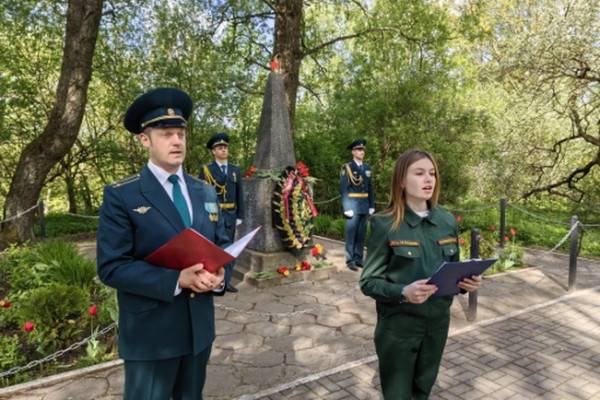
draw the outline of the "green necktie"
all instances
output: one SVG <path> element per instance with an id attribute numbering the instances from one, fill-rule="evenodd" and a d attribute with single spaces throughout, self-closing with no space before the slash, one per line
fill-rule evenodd
<path id="1" fill-rule="evenodd" d="M 179 184 L 179 179 L 178 175 L 170 175 L 167 180 L 173 184 L 173 188 L 172 192 L 173 202 L 182 219 L 183 223 L 186 228 L 191 226 L 191 219 L 186 201 L 183 195 L 181 188 Z"/>

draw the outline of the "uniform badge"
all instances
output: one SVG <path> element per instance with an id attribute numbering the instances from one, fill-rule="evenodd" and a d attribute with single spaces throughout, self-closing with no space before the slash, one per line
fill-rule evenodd
<path id="1" fill-rule="evenodd" d="M 140 207 L 133 209 L 133 211 L 139 214 L 143 215 L 147 213 L 151 208 L 152 207 L 141 206 Z"/>
<path id="2" fill-rule="evenodd" d="M 365 173 L 366 177 L 370 178 L 371 176 L 371 172 L 370 170 L 366 170 Z"/>
<path id="3" fill-rule="evenodd" d="M 169 108 L 167 110 L 167 114 L 170 116 L 174 116 L 176 114 L 174 110 L 175 109 Z"/>
<path id="4" fill-rule="evenodd" d="M 212 222 L 218 222 L 218 218 L 219 220 L 218 214 L 214 213 L 210 213 L 209 216 L 209 220 Z"/>
<path id="5" fill-rule="evenodd" d="M 205 202 L 204 205 L 205 211 L 210 214 L 218 214 L 218 207 L 216 202 Z"/>
<path id="6" fill-rule="evenodd" d="M 233 181 L 236 182 L 237 182 L 237 177 L 235 172 L 232 172 Z"/>

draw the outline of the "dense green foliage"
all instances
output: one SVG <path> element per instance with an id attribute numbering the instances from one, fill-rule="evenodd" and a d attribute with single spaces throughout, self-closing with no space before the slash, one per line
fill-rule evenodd
<path id="1" fill-rule="evenodd" d="M 2 253 L 0 260 L 0 298 L 3 302 L 0 312 L 0 368 L 2 372 L 11 368 L 48 355 L 56 351 L 66 348 L 91 334 L 94 328 L 107 326 L 116 319 L 116 303 L 114 291 L 99 283 L 96 276 L 94 263 L 80 255 L 73 244 L 51 240 L 32 246 L 11 248 Z M 102 360 L 109 356 L 106 350 L 114 350 L 97 344 L 102 351 L 97 351 L 80 362 L 85 364 Z M 0 385 L 12 384 L 27 379 L 29 373 L 23 373 L 0 382 Z M 85 346 L 72 353 L 68 353 L 58 362 L 63 363 L 87 350 Z M 50 373 L 56 369 L 58 364 L 44 364 L 45 373 Z M 89 314 L 89 308 L 93 305 L 97 306 L 95 315 Z M 31 330 L 26 330 L 26 324 L 31 324 Z"/>
<path id="2" fill-rule="evenodd" d="M 339 166 L 350 158 L 344 146 L 357 136 L 368 139 L 367 162 L 373 165 L 378 200 L 386 202 L 394 159 L 403 151 L 416 146 L 433 152 L 438 158 L 444 185 L 442 202 L 459 204 L 468 199 L 518 198 L 566 177 L 576 169 L 592 162 L 599 146 L 593 139 L 592 122 L 598 120 L 593 68 L 599 51 L 593 40 L 600 24 L 598 5 L 592 2 L 536 2 L 446 1 L 434 2 L 381 0 L 370 2 L 329 1 L 304 3 L 303 48 L 317 50 L 302 58 L 295 122 L 295 156 L 305 161 L 318 181 L 315 190 L 317 201 L 336 197 Z M 273 16 L 266 3 L 256 0 L 237 2 L 181 0 L 108 1 L 99 36 L 85 117 L 77 143 L 47 179 L 44 196 L 51 209 L 93 214 L 101 202 L 102 186 L 137 172 L 146 158 L 135 138 L 123 129 L 120 118 L 133 98 L 151 87 L 173 85 L 187 90 L 195 101 L 195 112 L 189 128 L 187 171 L 197 175 L 200 164 L 211 158 L 203 144 L 216 130 L 227 129 L 233 137 L 232 160 L 246 169 L 252 162 L 266 70 L 272 46 Z M 52 103 L 61 60 L 66 2 L 55 0 L 46 2 L 15 1 L 0 5 L 0 134 L 0 207 L 6 194 L 21 149 L 41 131 Z M 533 195 L 543 200 L 547 193 L 569 197 L 589 211 L 597 211 L 598 175 L 593 162 L 589 170 L 574 175 L 574 181 Z M 63 223 L 59 232 L 48 231 L 49 236 L 83 230 Z M 334 201 L 321 206 L 323 213 L 334 214 L 340 211 Z"/>

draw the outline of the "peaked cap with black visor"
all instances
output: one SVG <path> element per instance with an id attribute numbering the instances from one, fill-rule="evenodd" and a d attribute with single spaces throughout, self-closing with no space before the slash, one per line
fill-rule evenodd
<path id="1" fill-rule="evenodd" d="M 174 127 L 187 127 L 187 121 L 191 114 L 193 106 L 193 102 L 187 93 L 177 88 L 158 88 L 149 91 L 136 99 L 127 110 L 124 119 L 124 125 L 127 130 L 134 134 L 140 134 L 148 127 L 157 127 L 161 128 Z"/>

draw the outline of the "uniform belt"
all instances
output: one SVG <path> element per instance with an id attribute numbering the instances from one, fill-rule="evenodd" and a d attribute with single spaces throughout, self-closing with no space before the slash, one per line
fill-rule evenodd
<path id="1" fill-rule="evenodd" d="M 370 195 L 367 193 L 350 193 L 347 195 L 351 198 L 366 198 Z"/>
<path id="2" fill-rule="evenodd" d="M 232 209 L 236 207 L 236 203 L 219 203 L 219 207 L 222 209 Z"/>

